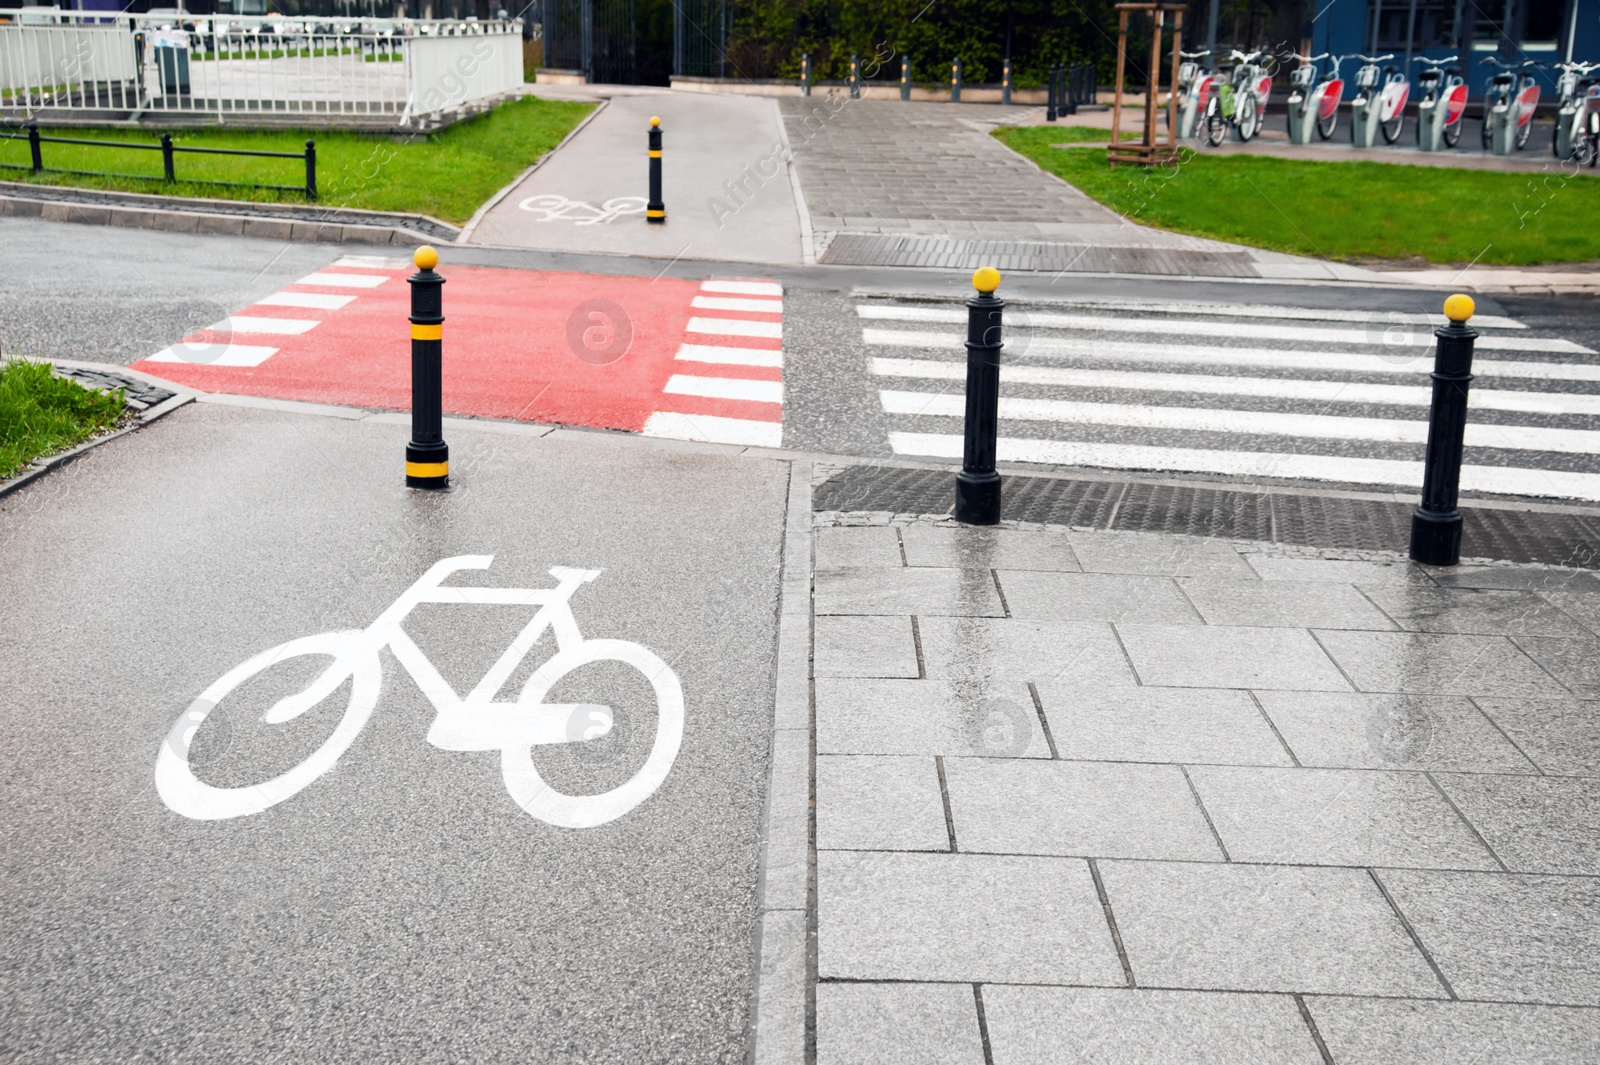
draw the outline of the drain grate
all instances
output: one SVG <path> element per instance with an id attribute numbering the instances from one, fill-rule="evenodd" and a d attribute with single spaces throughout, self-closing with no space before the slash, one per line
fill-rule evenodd
<path id="1" fill-rule="evenodd" d="M 136 410 L 143 410 L 153 407 L 170 398 L 176 393 L 139 378 L 108 371 L 102 371 L 78 367 L 69 368 L 57 365 L 52 369 L 56 376 L 71 379 L 87 388 L 110 392 L 122 389 L 128 405 Z"/>
<path id="2" fill-rule="evenodd" d="M 1161 532 L 1345 550 L 1404 551 L 1408 547 L 1412 505 L 1379 500 L 1279 493 L 1258 493 L 1224 488 L 1006 475 L 1001 516 L 1007 520 L 1126 531 Z M 1600 516 L 1464 507 L 1463 556 L 1519 563 L 1540 563 L 1600 570 Z M 953 503 L 954 475 L 951 471 L 853 465 L 836 473 L 815 490 L 812 503 L 817 511 L 886 511 L 898 513 L 949 514 Z"/>
<path id="3" fill-rule="evenodd" d="M 1258 276 L 1250 253 L 1131 247 L 1110 247 L 1061 243 L 995 240 L 972 240 L 938 236 L 838 233 L 820 257 L 822 264 L 927 267 L 965 270 L 987 265 L 1005 271 L 1024 271 L 1248 277 Z"/>

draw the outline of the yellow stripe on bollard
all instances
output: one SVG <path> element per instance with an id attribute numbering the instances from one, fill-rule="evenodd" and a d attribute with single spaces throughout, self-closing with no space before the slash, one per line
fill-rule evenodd
<path id="1" fill-rule="evenodd" d="M 417 324 L 413 323 L 411 327 L 411 339 L 416 340 L 442 340 L 442 324 Z"/>
<path id="2" fill-rule="evenodd" d="M 407 461 L 405 472 L 407 477 L 430 478 L 441 478 L 448 475 L 448 462 L 424 463 Z"/>
<path id="3" fill-rule="evenodd" d="M 647 210 L 647 218 L 665 218 L 665 210 Z"/>
<path id="4" fill-rule="evenodd" d="M 662 150 L 649 150 L 649 158 L 662 158 Z"/>

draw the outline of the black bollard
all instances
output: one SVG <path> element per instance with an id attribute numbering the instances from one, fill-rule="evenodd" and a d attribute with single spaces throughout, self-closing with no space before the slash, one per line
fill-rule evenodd
<path id="1" fill-rule="evenodd" d="M 1413 513 L 1409 553 L 1411 560 L 1428 565 L 1454 565 L 1459 563 L 1463 520 L 1457 505 L 1462 461 L 1473 348 L 1478 333 L 1465 324 L 1475 310 L 1473 299 L 1458 293 L 1445 300 L 1444 311 L 1450 323 L 1434 331 L 1437 338 L 1433 384 L 1421 503 Z"/>
<path id="2" fill-rule="evenodd" d="M 1012 68 L 1011 61 L 1008 57 L 1003 60 L 1002 72 L 1001 101 L 1002 106 L 1009 106 L 1011 102 L 1012 78 Z"/>
<path id="3" fill-rule="evenodd" d="M 1047 99 L 1046 122 L 1057 122 L 1058 112 L 1056 68 L 1052 66 L 1047 70 Z"/>
<path id="4" fill-rule="evenodd" d="M 1058 93 L 1059 98 L 1058 109 L 1058 114 L 1063 117 L 1077 114 L 1076 76 L 1077 68 L 1069 68 L 1063 64 L 1057 68 L 1060 87 Z"/>
<path id="5" fill-rule="evenodd" d="M 662 185 L 662 135 L 659 116 L 654 116 L 650 119 L 649 142 L 649 198 L 646 210 L 647 224 L 664 224 L 666 214 L 663 200 Z"/>
<path id="6" fill-rule="evenodd" d="M 960 103 L 960 96 L 962 77 L 962 66 L 960 58 L 955 58 L 952 63 L 951 90 L 951 103 Z"/>
<path id="7" fill-rule="evenodd" d="M 909 57 L 903 56 L 902 63 L 900 85 L 900 97 L 902 101 L 908 101 L 910 97 L 911 62 Z"/>
<path id="8" fill-rule="evenodd" d="M 411 287 L 412 407 L 412 438 L 406 449 L 406 485 L 415 488 L 442 489 L 448 486 L 448 448 L 442 437 L 442 286 L 445 280 L 433 270 L 439 258 L 435 248 L 423 246 L 414 253 L 414 262 L 420 271 L 407 279 Z"/>
<path id="9" fill-rule="evenodd" d="M 803 96 L 811 96 L 811 68 L 810 57 L 808 53 L 803 53 L 801 59 L 801 87 Z"/>
<path id="10" fill-rule="evenodd" d="M 957 479 L 954 517 L 958 521 L 979 526 L 999 523 L 1001 506 L 1001 477 L 996 471 L 999 385 L 1003 301 L 993 295 L 1001 280 L 997 270 L 985 266 L 974 273 L 973 284 L 979 294 L 968 301 L 967 371 L 963 468 Z"/>
<path id="11" fill-rule="evenodd" d="M 852 53 L 850 58 L 849 77 L 849 99 L 860 99 L 860 66 L 858 57 Z"/>

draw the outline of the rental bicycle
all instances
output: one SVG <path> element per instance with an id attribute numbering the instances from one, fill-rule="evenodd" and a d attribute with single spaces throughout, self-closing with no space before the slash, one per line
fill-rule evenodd
<path id="1" fill-rule="evenodd" d="M 1483 147 L 1496 155 L 1509 155 L 1512 151 L 1524 148 L 1531 133 L 1533 116 L 1540 96 L 1540 86 L 1531 71 L 1544 68 L 1546 64 L 1530 59 L 1512 65 L 1492 56 L 1484 60 L 1497 70 L 1487 80 L 1485 87 L 1482 138 Z"/>
<path id="2" fill-rule="evenodd" d="M 1235 64 L 1231 74 L 1220 82 L 1205 116 L 1206 139 L 1211 146 L 1220 146 L 1230 129 L 1237 140 L 1247 142 L 1255 136 L 1262 124 L 1272 77 L 1264 71 L 1258 61 L 1270 53 L 1262 51 L 1247 54 L 1234 50 L 1229 57 Z"/>
<path id="3" fill-rule="evenodd" d="M 1418 147 L 1425 151 L 1437 151 L 1443 145 L 1453 148 L 1459 143 L 1467 104 L 1468 88 L 1459 68 L 1445 66 L 1458 60 L 1458 56 L 1453 55 L 1439 60 L 1418 56 L 1412 60 L 1424 64 L 1424 69 L 1419 72 L 1417 81 L 1419 94 L 1417 131 Z"/>
<path id="4" fill-rule="evenodd" d="M 1340 59 L 1326 53 L 1319 55 L 1295 55 L 1299 65 L 1290 73 L 1290 91 L 1287 103 L 1288 130 L 1291 144 L 1309 144 L 1313 128 L 1320 140 L 1329 140 L 1336 126 L 1344 84 L 1339 75 Z M 1318 63 L 1324 59 L 1332 59 L 1327 78 L 1321 77 Z"/>
<path id="5" fill-rule="evenodd" d="M 1380 68 L 1379 64 L 1394 59 L 1394 55 L 1371 56 L 1356 54 L 1343 58 L 1360 60 L 1362 64 L 1353 78 L 1357 95 L 1351 100 L 1352 143 L 1358 148 L 1373 148 L 1380 132 L 1386 144 L 1394 144 L 1401 134 L 1410 87 L 1406 74 L 1391 66 Z"/>
<path id="6" fill-rule="evenodd" d="M 1216 74 L 1201 68 L 1198 60 L 1211 54 L 1208 49 L 1197 52 L 1180 52 L 1180 61 L 1178 83 L 1179 105 L 1179 119 L 1178 138 L 1189 139 L 1198 135 L 1202 120 L 1217 86 Z"/>
<path id="7" fill-rule="evenodd" d="M 253 656 L 216 680 L 180 715 L 158 753 L 154 776 L 158 793 L 172 811 L 197 820 L 218 820 L 259 813 L 297 794 L 330 769 L 356 739 L 377 705 L 383 677 L 379 652 L 386 645 L 435 708 L 436 716 L 426 736 L 432 745 L 450 751 L 500 751 L 502 779 L 514 801 L 529 815 L 564 828 L 596 827 L 624 815 L 648 798 L 666 778 L 679 752 L 684 725 L 684 705 L 680 679 L 662 659 L 640 644 L 614 639 L 587 639 L 581 634 L 569 603 L 573 594 L 602 571 L 553 566 L 548 572 L 559 582 L 555 588 L 533 589 L 443 585 L 456 571 L 488 569 L 493 555 L 448 557 L 434 565 L 364 630 L 330 632 L 293 639 Z M 294 720 L 350 682 L 349 703 L 328 738 L 304 761 L 264 783 L 223 788 L 200 781 L 191 767 L 190 747 L 200 726 L 222 701 L 247 681 L 286 660 L 313 655 L 330 656 L 334 661 L 302 691 L 273 703 L 261 720 L 275 724 Z M 532 754 L 542 745 L 589 742 L 609 734 L 615 721 L 610 706 L 546 703 L 545 698 L 560 680 L 582 667 L 611 660 L 641 672 L 655 693 L 657 729 L 649 755 L 632 778 L 606 792 L 589 795 L 565 795 L 543 781 Z M 539 609 L 469 694 L 460 697 L 401 626 L 409 613 L 422 603 L 466 605 L 529 605 Z M 558 651 L 528 677 L 515 701 L 498 701 L 499 692 L 546 630 L 553 630 Z"/>
<path id="8" fill-rule="evenodd" d="M 1600 78 L 1594 71 L 1600 70 L 1600 63 L 1567 63 L 1555 64 L 1560 72 L 1557 85 L 1558 109 L 1552 144 L 1553 155 L 1562 160 L 1572 160 L 1594 167 L 1600 150 Z"/>

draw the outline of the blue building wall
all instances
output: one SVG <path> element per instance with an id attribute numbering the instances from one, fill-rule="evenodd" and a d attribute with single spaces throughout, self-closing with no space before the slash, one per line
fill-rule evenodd
<path id="1" fill-rule="evenodd" d="M 1358 53 L 1369 54 L 1373 0 L 1325 0 L 1311 32 L 1313 54 L 1330 52 L 1338 57 Z M 1564 59 L 1564 41 L 1559 39 L 1553 45 L 1547 37 L 1543 42 L 1517 41 L 1508 55 L 1501 55 L 1495 42 L 1480 42 L 1464 56 L 1457 47 L 1433 47 L 1416 50 L 1413 54 L 1433 58 L 1461 55 L 1458 62 L 1450 65 L 1461 67 L 1468 84 L 1471 99 L 1481 98 L 1486 80 L 1495 70 L 1485 60 L 1494 56 L 1513 62 L 1526 58 L 1552 63 Z M 1582 62 L 1600 62 L 1600 0 L 1577 0 L 1576 31 L 1573 38 L 1572 59 Z M 1535 72 L 1543 86 L 1542 104 L 1551 98 L 1555 84 L 1554 71 Z M 1385 0 L 1383 8 L 1386 12 L 1405 12 L 1408 8 L 1407 0 Z M 1394 66 L 1402 66 L 1405 58 L 1403 50 L 1390 47 L 1376 53 L 1395 52 Z M 1563 0 L 1521 0 L 1526 4 L 1559 4 L 1565 10 Z M 1353 74 L 1358 63 L 1352 60 L 1341 68 L 1347 78 Z M 1412 79 L 1422 64 L 1411 63 Z M 1561 27 L 1565 35 L 1565 16 Z M 1478 7 L 1488 6 L 1479 0 Z"/>

